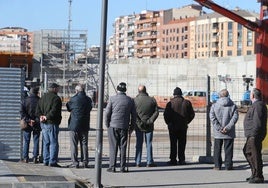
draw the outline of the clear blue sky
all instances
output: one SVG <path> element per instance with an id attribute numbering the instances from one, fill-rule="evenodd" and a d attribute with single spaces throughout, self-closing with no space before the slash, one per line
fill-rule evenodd
<path id="1" fill-rule="evenodd" d="M 22 27 L 27 29 L 30 31 L 34 31 L 44 29 L 68 29 L 69 11 L 69 0 L 0 0 L 0 28 L 7 27 Z M 88 45 L 100 45 L 100 40 L 101 18 L 102 0 L 72 0 L 71 13 L 72 22 L 71 23 L 71 29 L 78 30 L 88 30 Z M 112 24 L 116 17 L 132 14 L 134 12 L 139 13 L 143 10 L 160 10 L 172 8 L 176 8 L 195 3 L 193 0 L 108 0 L 108 6 L 107 41 L 113 30 Z M 214 0 L 222 6 L 229 9 L 233 9 L 236 7 L 243 9 L 259 12 L 260 7 L 260 3 L 257 3 L 257 0 Z M 203 10 L 207 11 L 209 10 L 205 9 Z"/>

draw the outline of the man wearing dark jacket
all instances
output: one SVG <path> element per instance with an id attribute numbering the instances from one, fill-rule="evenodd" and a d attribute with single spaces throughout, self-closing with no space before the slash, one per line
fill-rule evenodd
<path id="1" fill-rule="evenodd" d="M 56 167 L 62 167 L 57 163 L 58 159 L 59 145 L 58 141 L 59 127 L 62 118 L 61 111 L 62 107 L 62 103 L 61 99 L 57 94 L 59 90 L 59 85 L 55 83 L 53 83 L 49 85 L 49 87 L 48 92 L 43 95 L 39 101 L 37 107 L 36 111 L 36 115 L 41 118 L 40 119 L 42 132 L 43 146 L 43 162 L 45 166 Z"/>
<path id="2" fill-rule="evenodd" d="M 27 127 L 23 132 L 23 160 L 22 158 L 21 162 L 29 163 L 29 149 L 31 137 L 31 133 L 33 136 L 33 163 L 38 163 L 39 151 L 39 141 L 41 128 L 40 125 L 39 117 L 35 115 L 36 107 L 40 98 L 38 95 L 39 91 L 39 87 L 32 87 L 30 90 L 30 96 L 26 97 L 26 98 L 21 106 L 21 119 L 23 119 L 27 122 L 28 126 Z"/>
<path id="3" fill-rule="evenodd" d="M 108 130 L 109 149 L 110 153 L 109 164 L 108 172 L 115 172 L 117 158 L 118 148 L 120 151 L 120 172 L 127 172 L 125 168 L 126 168 L 126 152 L 127 144 L 128 132 L 130 128 L 135 126 L 136 118 L 136 113 L 134 101 L 130 97 L 126 96 L 126 83 L 122 82 L 116 87 L 118 92 L 115 96 L 111 96 L 105 110 L 105 123 Z"/>
<path id="4" fill-rule="evenodd" d="M 174 90 L 173 94 L 174 98 L 171 99 L 167 104 L 164 113 L 164 119 L 166 123 L 168 126 L 170 142 L 170 161 L 167 163 L 170 165 L 177 165 L 177 153 L 178 155 L 179 164 L 182 165 L 186 164 L 185 161 L 185 153 L 186 141 L 188 125 L 193 119 L 195 117 L 195 113 L 193 109 L 192 105 L 190 101 L 183 98 L 181 89 L 177 86 Z"/>
<path id="5" fill-rule="evenodd" d="M 246 179 L 249 183 L 264 183 L 263 169 L 262 152 L 261 154 L 262 148 L 262 142 L 266 136 L 267 130 L 267 109 L 266 105 L 262 100 L 262 95 L 259 89 L 254 88 L 251 92 L 250 97 L 252 104 L 248 110 L 244 120 L 244 134 L 247 139 L 243 151 L 244 155 L 250 166 L 251 170 L 251 176 Z"/>
<path id="6" fill-rule="evenodd" d="M 88 167 L 88 132 L 90 128 L 90 112 L 92 108 L 92 101 L 86 94 L 82 85 L 78 84 L 75 88 L 76 93 L 70 100 L 66 105 L 68 111 L 71 112 L 68 122 L 68 127 L 70 131 L 70 138 L 71 154 L 72 164 L 68 166 L 77 168 L 79 167 L 78 154 L 78 142 L 80 143 L 81 157 L 81 161 L 83 165 L 84 169 Z"/>
<path id="7" fill-rule="evenodd" d="M 159 114 L 157 104 L 154 98 L 150 97 L 146 91 L 146 87 L 144 85 L 140 85 L 138 88 L 138 93 L 139 93 L 134 100 L 136 108 L 137 116 L 135 132 L 136 134 L 136 153 L 135 158 L 136 166 L 139 167 L 141 166 L 142 151 L 143 141 L 145 136 L 145 139 L 147 151 L 147 167 L 154 167 L 157 165 L 154 163 L 153 156 L 153 151 L 152 142 L 153 138 L 154 122 L 157 118 Z"/>

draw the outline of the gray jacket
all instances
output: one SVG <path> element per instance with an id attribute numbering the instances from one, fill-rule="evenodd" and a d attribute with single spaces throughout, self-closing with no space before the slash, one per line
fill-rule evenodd
<path id="1" fill-rule="evenodd" d="M 214 138 L 219 139 L 231 139 L 235 138 L 235 123 L 237 122 L 238 118 L 238 111 L 236 106 L 230 98 L 226 97 L 221 97 L 217 102 L 212 105 L 210 112 L 210 118 L 213 128 L 214 134 Z M 227 131 L 228 132 L 224 134 L 220 131 L 225 127 Z"/>
<path id="2" fill-rule="evenodd" d="M 118 94 L 114 96 L 111 96 L 108 103 L 106 107 L 105 116 L 105 121 L 106 127 L 111 127 L 115 128 L 128 129 L 130 125 L 133 127 L 135 126 L 136 118 L 136 111 L 134 101 L 124 93 L 120 92 L 118 92 Z"/>

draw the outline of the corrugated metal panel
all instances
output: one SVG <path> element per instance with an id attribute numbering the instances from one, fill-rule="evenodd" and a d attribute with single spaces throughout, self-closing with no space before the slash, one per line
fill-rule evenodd
<path id="1" fill-rule="evenodd" d="M 18 159 L 21 157 L 22 143 L 22 134 L 19 126 L 21 101 L 24 84 L 24 71 L 18 68 L 0 68 L 0 159 Z"/>

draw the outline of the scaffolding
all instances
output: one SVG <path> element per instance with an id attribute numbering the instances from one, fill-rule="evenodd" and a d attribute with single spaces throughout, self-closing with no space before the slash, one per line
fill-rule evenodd
<path id="1" fill-rule="evenodd" d="M 96 72 L 93 66 L 89 66 L 90 62 L 88 61 L 87 54 L 87 30 L 41 30 L 41 46 L 42 50 L 41 67 L 41 75 L 40 80 L 46 83 L 56 82 L 62 86 L 62 93 L 58 93 L 64 98 L 68 98 L 74 86 L 78 83 L 86 84 L 87 86 L 92 84 L 88 83 L 89 79 L 87 78 L 90 77 L 95 76 Z M 46 85 L 43 86 L 46 88 Z"/>

